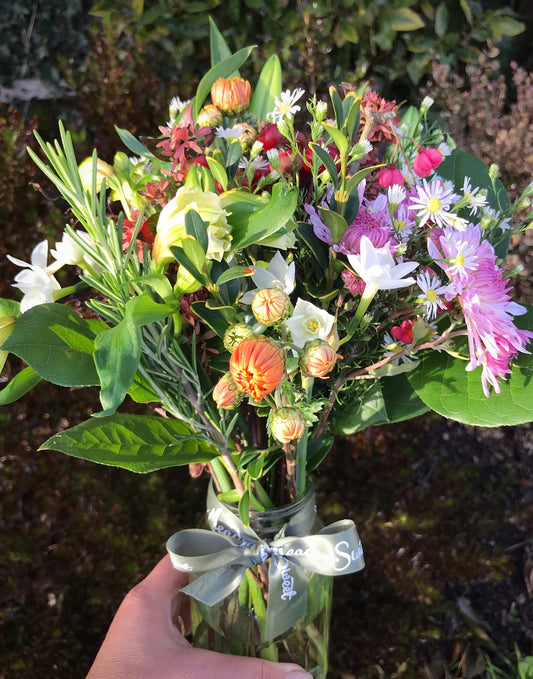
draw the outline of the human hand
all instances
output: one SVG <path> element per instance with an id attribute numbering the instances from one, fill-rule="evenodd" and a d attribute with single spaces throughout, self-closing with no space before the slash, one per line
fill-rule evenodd
<path id="1" fill-rule="evenodd" d="M 188 581 L 187 575 L 174 569 L 169 557 L 165 556 L 147 577 L 127 594 L 118 610 L 86 679 L 311 679 L 311 675 L 297 665 L 271 662 L 266 660 L 227 655 L 192 647 L 176 626 L 175 621 L 188 621 L 188 597 L 178 592 Z"/>

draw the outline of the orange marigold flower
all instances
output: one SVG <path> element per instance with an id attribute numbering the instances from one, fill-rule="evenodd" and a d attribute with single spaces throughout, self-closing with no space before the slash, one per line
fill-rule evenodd
<path id="1" fill-rule="evenodd" d="M 291 406 L 277 408 L 272 410 L 269 416 L 269 428 L 272 436 L 279 442 L 284 444 L 300 438 L 305 433 L 306 420 L 304 415 L 299 408 Z"/>
<path id="2" fill-rule="evenodd" d="M 255 318 L 261 323 L 265 325 L 270 325 L 279 321 L 287 315 L 290 309 L 290 301 L 288 296 L 284 291 L 272 288 L 263 288 L 256 293 L 252 302 L 251 308 Z"/>
<path id="3" fill-rule="evenodd" d="M 276 343 L 263 336 L 245 339 L 237 345 L 230 359 L 229 368 L 233 380 L 240 390 L 250 395 L 254 400 L 259 401 L 265 396 L 273 391 L 281 381 L 285 372 L 285 362 L 283 352 Z"/>
<path id="4" fill-rule="evenodd" d="M 221 112 L 231 116 L 242 112 L 248 108 L 251 96 L 251 87 L 250 82 L 242 78 L 237 77 L 232 79 L 222 78 L 217 79 L 212 86 L 211 91 L 211 96 L 212 102 Z"/>

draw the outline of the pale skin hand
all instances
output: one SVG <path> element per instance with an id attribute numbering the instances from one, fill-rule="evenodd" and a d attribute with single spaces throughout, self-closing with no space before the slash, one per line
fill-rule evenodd
<path id="1" fill-rule="evenodd" d="M 126 595 L 114 618 L 102 645 L 86 679 L 312 679 L 309 674 L 296 665 L 275 663 L 264 660 L 232 656 L 205 650 L 193 648 L 181 633 L 174 622 L 188 619 L 188 598 L 177 592 L 188 582 L 187 575 L 175 570 L 166 555 L 149 575 Z"/>

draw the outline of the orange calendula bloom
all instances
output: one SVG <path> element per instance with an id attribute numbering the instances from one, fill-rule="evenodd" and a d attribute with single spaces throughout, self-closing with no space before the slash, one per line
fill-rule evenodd
<path id="1" fill-rule="evenodd" d="M 212 86 L 211 91 L 211 96 L 212 102 L 221 112 L 231 116 L 242 112 L 248 108 L 251 96 L 251 87 L 250 82 L 242 78 L 237 77 L 232 79 L 222 78 L 217 79 Z"/>
<path id="2" fill-rule="evenodd" d="M 300 367 L 306 374 L 312 377 L 325 378 L 335 365 L 336 362 L 339 357 L 334 348 L 329 345 L 325 340 L 313 340 L 307 342 L 304 347 L 300 359 Z"/>
<path id="3" fill-rule="evenodd" d="M 265 396 L 273 391 L 281 381 L 285 372 L 285 362 L 283 352 L 276 343 L 265 337 L 253 337 L 240 342 L 234 351 L 230 359 L 229 368 L 233 380 L 240 390 L 250 395 L 254 400 L 259 401 Z"/>
<path id="4" fill-rule="evenodd" d="M 236 407 L 242 399 L 243 395 L 242 393 L 234 382 L 230 374 L 228 373 L 222 376 L 215 386 L 212 394 L 213 398 L 219 409 L 230 409 Z"/>

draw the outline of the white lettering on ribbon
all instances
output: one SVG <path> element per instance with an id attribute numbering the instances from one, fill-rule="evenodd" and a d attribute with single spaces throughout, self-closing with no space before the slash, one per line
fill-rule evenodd
<path id="1" fill-rule="evenodd" d="M 348 541 L 341 541 L 335 545 L 335 554 L 345 560 L 345 563 L 339 566 L 335 565 L 334 567 L 335 571 L 340 572 L 345 570 L 354 562 L 361 558 L 363 554 L 361 540 L 358 544 L 357 549 L 348 551 L 342 548 L 349 548 L 349 544 Z M 340 559 L 338 557 L 335 562 L 338 563 Z"/>
<path id="2" fill-rule="evenodd" d="M 291 600 L 295 596 L 297 596 L 297 593 L 294 589 L 294 578 L 290 575 L 291 571 L 290 564 L 287 562 L 281 566 L 282 588 L 281 600 Z"/>

